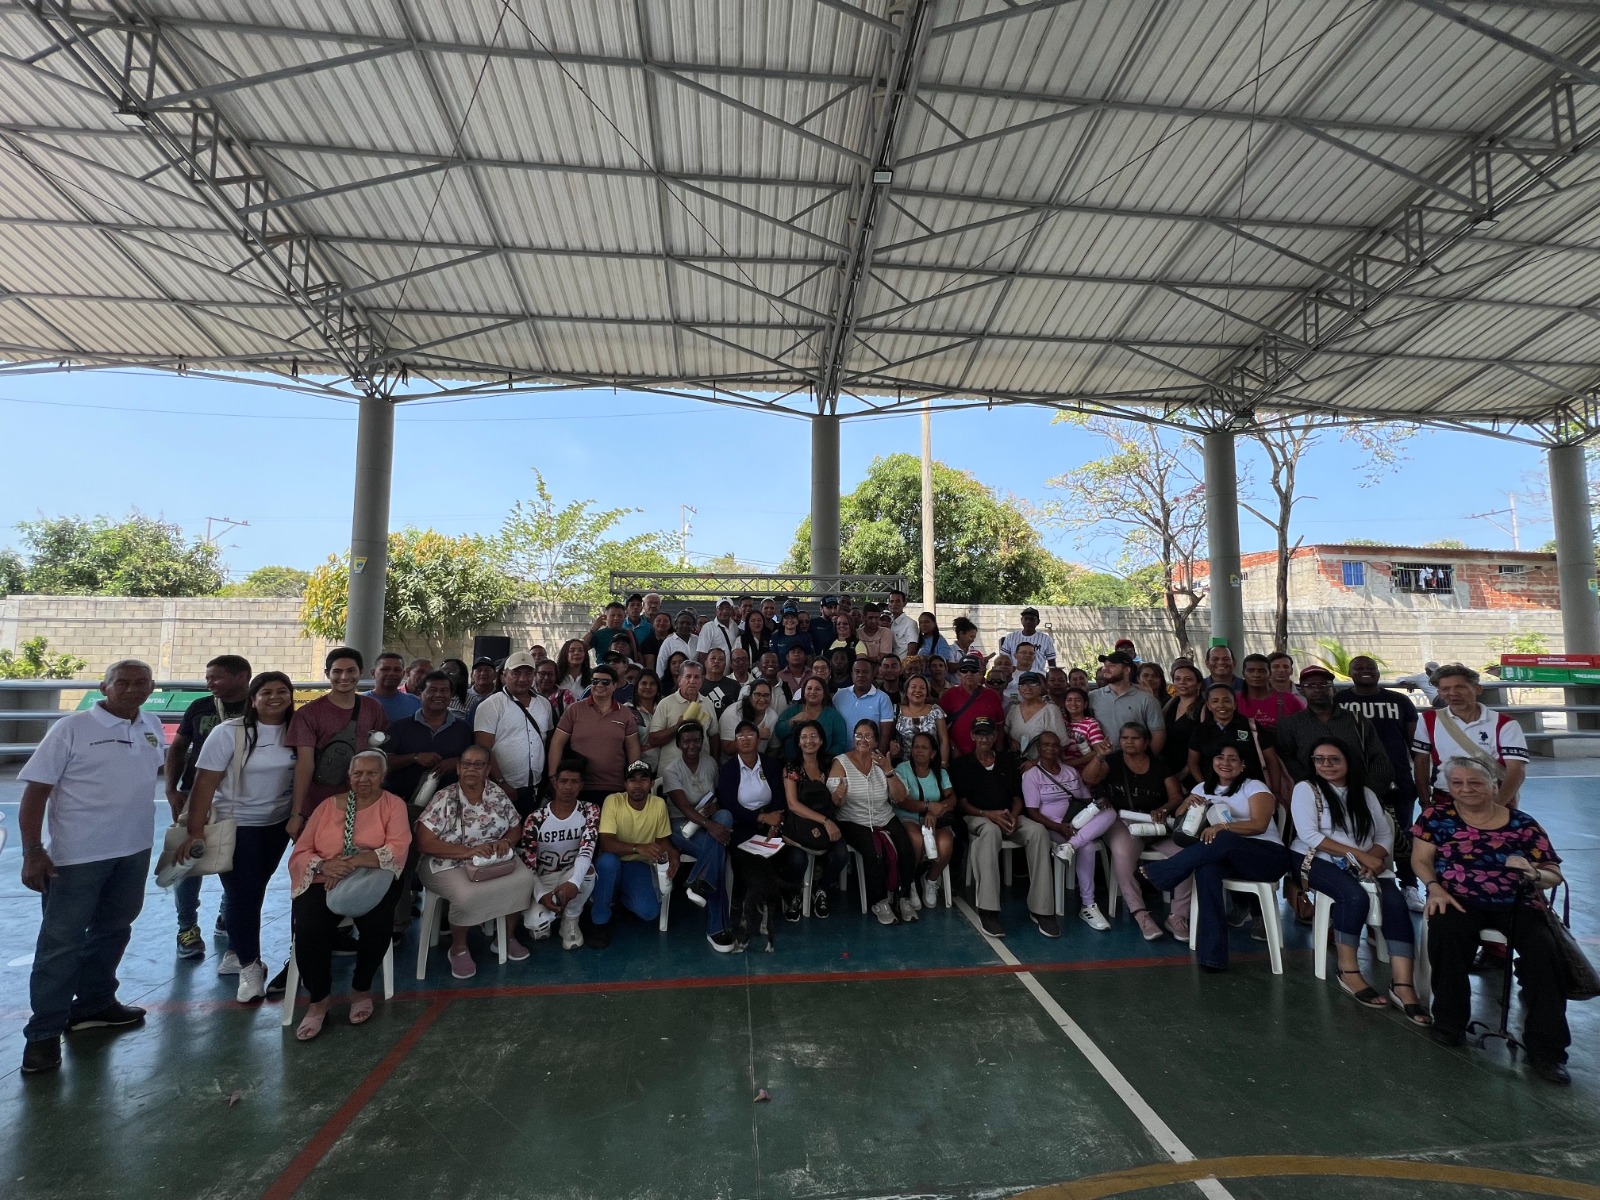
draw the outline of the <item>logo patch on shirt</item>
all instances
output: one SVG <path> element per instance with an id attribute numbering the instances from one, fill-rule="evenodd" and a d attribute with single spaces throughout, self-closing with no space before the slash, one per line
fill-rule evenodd
<path id="1" fill-rule="evenodd" d="M 150 746 L 155 747 L 159 746 L 159 741 L 155 734 L 146 730 L 144 735 L 147 742 Z"/>

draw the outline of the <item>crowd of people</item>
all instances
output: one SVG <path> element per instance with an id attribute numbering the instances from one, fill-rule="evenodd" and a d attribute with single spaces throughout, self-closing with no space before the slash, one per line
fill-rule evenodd
<path id="1" fill-rule="evenodd" d="M 474 976 L 473 930 L 504 920 L 506 958 L 523 962 L 540 940 L 605 950 L 623 911 L 653 923 L 675 889 L 703 913 L 710 950 L 733 954 L 778 923 L 836 913 L 852 870 L 874 921 L 909 925 L 968 880 L 983 934 L 1003 939 L 1004 856 L 1021 852 L 1029 920 L 1041 937 L 1059 938 L 1056 866 L 1077 885 L 1076 916 L 1089 932 L 1113 928 L 1097 897 L 1097 862 L 1142 938 L 1192 940 L 1202 970 L 1227 969 L 1230 925 L 1266 938 L 1266 913 L 1228 900 L 1224 879 L 1279 883 L 1292 914 L 1310 924 L 1313 893 L 1330 901 L 1339 986 L 1362 1006 L 1394 1009 L 1447 1045 L 1464 1041 L 1479 929 L 1508 927 L 1514 911 L 1560 881 L 1559 858 L 1539 823 L 1518 805 L 1528 746 L 1516 721 L 1483 705 L 1477 672 L 1453 663 L 1432 672 L 1436 708 L 1381 685 L 1376 660 L 1354 658 L 1343 690 L 1326 667 L 1212 645 L 1201 661 L 1147 662 L 1121 640 L 1089 671 L 1065 662 L 1031 606 L 989 652 L 965 617 L 946 632 L 894 591 L 883 605 L 726 598 L 703 618 L 643 594 L 607 604 L 584 637 L 469 663 L 329 650 L 326 692 L 296 707 L 291 679 L 225 653 L 206 666 L 207 697 L 190 707 L 170 747 L 143 704 L 153 688 L 149 666 L 130 659 L 106 668 L 100 703 L 57 722 L 22 772 L 23 883 L 44 895 L 23 1070 L 37 1074 L 58 1066 L 63 1032 L 138 1024 L 144 1012 L 117 1000 L 117 966 L 141 907 L 152 854 L 151 788 L 161 772 L 174 823 L 157 877 L 174 885 L 179 958 L 204 957 L 198 864 L 228 840 L 217 929 L 228 941 L 218 972 L 237 976 L 237 1001 L 250 1004 L 285 987 L 287 967 L 270 977 L 260 922 L 269 886 L 287 853 L 295 962 L 311 1003 L 296 1036 L 317 1038 L 329 1015 L 335 954 L 354 954 L 349 1022 L 370 1019 L 374 973 L 414 919 L 419 888 L 448 905 L 448 968 L 457 980 Z M 1524 1044 L 1538 1077 L 1564 1083 L 1567 1034 L 1561 958 L 1548 929 L 1523 921 L 1514 961 L 1527 996 Z M 1389 982 L 1374 987 L 1357 958 L 1374 893 L 1389 954 Z M 1416 913 L 1428 923 L 1433 1002 L 1416 991 Z"/>

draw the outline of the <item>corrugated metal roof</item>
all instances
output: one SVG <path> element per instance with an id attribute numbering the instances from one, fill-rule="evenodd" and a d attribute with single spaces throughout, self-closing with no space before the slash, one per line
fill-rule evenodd
<path id="1" fill-rule="evenodd" d="M 1600 6 L 1458 2 L 1501 39 L 1421 5 L 1345 0 L 1084 0 L 1016 6 L 1008 0 L 255 0 L 81 0 L 43 21 L 21 3 L 0 3 L 0 352 L 19 363 L 135 361 L 334 377 L 343 392 L 407 371 L 413 393 L 603 380 L 784 406 L 866 412 L 879 394 L 1130 405 L 1170 403 L 1469 419 L 1554 419 L 1600 387 L 1600 177 Z"/>

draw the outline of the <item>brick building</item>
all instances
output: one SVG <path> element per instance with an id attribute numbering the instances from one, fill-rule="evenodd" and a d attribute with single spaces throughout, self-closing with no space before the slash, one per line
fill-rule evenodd
<path id="1" fill-rule="evenodd" d="M 1300 546 L 1292 552 L 1289 574 L 1289 598 L 1293 608 L 1396 608 L 1423 611 L 1453 610 L 1558 611 L 1559 604 L 1555 554 L 1539 552 L 1332 544 Z M 1243 607 L 1247 610 L 1271 609 L 1275 601 L 1274 572 L 1278 554 L 1269 551 L 1241 555 Z M 1209 567 L 1203 562 L 1196 565 L 1197 576 L 1206 577 Z"/>

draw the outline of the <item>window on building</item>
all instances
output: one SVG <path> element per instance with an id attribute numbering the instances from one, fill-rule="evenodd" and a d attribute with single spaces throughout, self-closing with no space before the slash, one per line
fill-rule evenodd
<path id="1" fill-rule="evenodd" d="M 1502 576 L 1518 576 L 1525 575 L 1528 569 L 1525 564 L 1502 564 L 1498 566 L 1498 573 Z"/>
<path id="2" fill-rule="evenodd" d="M 1396 591 L 1414 594 L 1432 594 L 1449 593 L 1453 591 L 1453 569 L 1452 565 L 1434 564 L 1398 563 L 1392 565 L 1393 586 Z"/>
<path id="3" fill-rule="evenodd" d="M 1361 588 L 1365 586 L 1365 563 L 1360 561 L 1341 561 L 1343 586 L 1350 588 Z"/>

